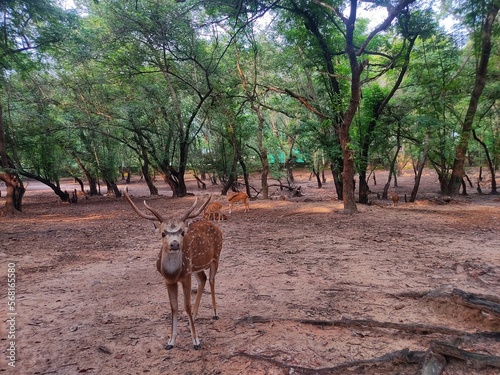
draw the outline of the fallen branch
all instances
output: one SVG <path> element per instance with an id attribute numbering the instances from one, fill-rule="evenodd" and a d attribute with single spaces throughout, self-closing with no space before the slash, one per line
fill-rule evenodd
<path id="1" fill-rule="evenodd" d="M 488 366 L 498 368 L 500 368 L 500 357 L 491 355 L 488 355 L 470 352 L 449 344 L 447 343 L 434 341 L 430 343 L 430 352 L 448 357 L 450 357 L 466 361 L 469 364 L 475 367 L 483 367 Z"/>
<path id="2" fill-rule="evenodd" d="M 448 335 L 459 336 L 491 338 L 496 340 L 500 339 L 500 333 L 496 332 L 482 332 L 470 333 L 449 328 L 440 326 L 417 324 L 408 324 L 388 322 L 381 322 L 372 320 L 354 319 L 346 319 L 325 321 L 321 320 L 301 319 L 291 319 L 267 318 L 260 316 L 248 316 L 237 321 L 237 323 L 260 323 L 283 322 L 292 322 L 317 326 L 322 327 L 332 326 L 339 327 L 366 327 L 392 329 L 425 335 L 436 333 Z"/>
<path id="3" fill-rule="evenodd" d="M 500 316 L 500 299 L 494 296 L 478 295 L 479 294 L 468 293 L 456 288 L 452 290 L 451 295 L 457 302 L 469 307 L 482 310 L 486 310 L 499 316 Z"/>
<path id="4" fill-rule="evenodd" d="M 391 296 L 397 297 L 416 298 L 443 299 L 449 299 L 457 303 L 474 309 L 483 310 L 496 315 L 500 317 L 500 298 L 490 295 L 482 295 L 470 293 L 464 291 L 456 288 L 455 288 L 449 293 L 438 289 L 425 292 L 406 292 Z"/>
<path id="5" fill-rule="evenodd" d="M 404 364 L 411 365 L 415 364 L 422 365 L 422 375 L 441 375 L 447 364 L 446 357 L 456 359 L 464 360 L 469 365 L 475 368 L 491 367 L 500 368 L 500 357 L 468 352 L 446 343 L 433 341 L 430 345 L 428 352 L 420 351 L 411 351 L 407 348 L 386 354 L 382 356 L 370 359 L 345 362 L 335 366 L 322 368 L 311 368 L 302 366 L 286 364 L 272 357 L 268 356 L 243 352 L 237 352 L 229 357 L 242 356 L 257 361 L 263 361 L 285 370 L 290 373 L 305 375 L 314 374 L 328 374 L 343 373 L 348 369 L 385 364 L 399 365 Z"/>
<path id="6" fill-rule="evenodd" d="M 238 352 L 230 357 L 241 356 L 254 360 L 264 361 L 272 364 L 280 368 L 288 370 L 287 373 L 291 373 L 303 375 L 316 374 L 322 375 L 323 374 L 345 373 L 346 369 L 358 367 L 371 366 L 379 364 L 385 364 L 389 363 L 396 364 L 421 364 L 425 357 L 425 352 L 421 351 L 411 351 L 406 348 L 399 351 L 389 353 L 379 357 L 366 360 L 359 360 L 347 362 L 331 367 L 317 369 L 286 364 L 271 357 L 260 355 L 251 354 L 244 352 Z"/>

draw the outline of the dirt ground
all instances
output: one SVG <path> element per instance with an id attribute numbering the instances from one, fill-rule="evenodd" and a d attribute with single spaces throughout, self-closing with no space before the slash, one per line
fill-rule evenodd
<path id="1" fill-rule="evenodd" d="M 196 326 L 204 348 L 198 351 L 193 349 L 186 316 L 182 310 L 175 349 L 168 351 L 163 348 L 169 336 L 171 314 L 166 289 L 154 265 L 160 245 L 149 222 L 137 216 L 124 199 L 102 196 L 79 200 L 78 204 L 62 204 L 53 193 L 32 181 L 24 198 L 24 212 L 12 218 L 0 218 L 1 308 L 2 313 L 0 373 L 13 374 L 323 374 L 422 374 L 424 352 L 437 343 L 452 345 L 456 354 L 447 354 L 444 374 L 499 374 L 500 368 L 479 365 L 481 357 L 497 363 L 500 355 L 500 316 L 488 307 L 477 309 L 456 294 L 461 291 L 485 296 L 492 301 L 500 302 L 500 198 L 488 195 L 479 195 L 469 187 L 470 195 L 445 202 L 439 196 L 436 174 L 426 171 L 417 203 L 404 203 L 404 194 L 410 195 L 414 177 L 410 171 L 398 179 L 401 202 L 394 208 L 389 202 L 375 199 L 373 205 L 358 205 L 359 213 L 351 215 L 342 214 L 342 203 L 336 200 L 331 179 L 319 190 L 306 171 L 294 174 L 306 196 L 281 200 L 273 187 L 273 200 L 254 199 L 247 214 L 239 205 L 220 226 L 223 233 L 223 248 L 216 284 L 219 320 L 212 320 L 208 284 L 204 293 Z M 143 198 L 165 215 L 179 216 L 191 205 L 195 198 L 172 199 L 166 184 L 157 181 L 161 196 L 149 197 L 144 183 L 135 179 L 128 188 L 138 205 Z M 15 269 L 15 316 L 8 309 L 7 265 Z M 195 180 L 188 180 L 189 191 L 201 196 L 209 192 L 228 209 L 219 186 L 207 186 L 207 190 L 198 190 Z M 374 193 L 381 192 L 388 174 L 377 171 L 377 185 L 369 184 Z M 8 365 L 10 340 L 16 348 L 14 368 Z M 478 361 L 457 359 L 466 352 L 480 354 Z M 69 180 L 65 183 L 68 190 L 78 187 Z M 16 339 L 6 339 L 12 331 Z"/>

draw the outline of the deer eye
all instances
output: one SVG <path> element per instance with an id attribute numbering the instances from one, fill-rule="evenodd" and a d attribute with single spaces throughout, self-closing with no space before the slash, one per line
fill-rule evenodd
<path id="1" fill-rule="evenodd" d="M 162 238 L 166 237 L 166 233 L 163 231 L 161 234 Z"/>
<path id="2" fill-rule="evenodd" d="M 183 231 L 185 230 L 181 231 L 181 236 L 184 236 L 185 235 L 185 231 Z"/>

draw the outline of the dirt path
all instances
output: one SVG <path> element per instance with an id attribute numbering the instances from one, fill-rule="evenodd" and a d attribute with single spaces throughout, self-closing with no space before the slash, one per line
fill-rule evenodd
<path id="1" fill-rule="evenodd" d="M 296 174 L 307 195 L 299 200 L 251 200 L 249 214 L 239 207 L 220 226 L 225 238 L 216 287 L 220 320 L 212 321 L 209 294 L 205 291 L 196 325 L 204 348 L 196 352 L 192 347 L 186 316 L 182 315 L 176 347 L 169 352 L 163 349 L 169 334 L 170 309 L 166 290 L 154 266 L 159 242 L 154 235 L 151 224 L 134 214 L 125 200 L 106 197 L 93 197 L 74 205 L 60 204 L 54 195 L 39 188 L 29 189 L 26 195 L 24 213 L 11 219 L 0 218 L 0 276 L 5 284 L 8 263 L 14 263 L 16 272 L 15 369 L 8 367 L 8 316 L 2 320 L 0 372 L 23 374 L 312 374 L 354 373 L 379 374 L 420 374 L 422 363 L 411 363 L 412 356 L 422 355 L 433 341 L 446 342 L 462 349 L 490 356 L 500 356 L 499 339 L 479 337 L 476 332 L 500 332 L 500 317 L 489 311 L 470 308 L 449 296 L 455 289 L 500 298 L 500 199 L 490 196 L 473 194 L 455 199 L 447 204 L 438 204 L 436 178 L 430 171 L 424 178 L 420 200 L 413 204 L 403 202 L 394 208 L 385 200 L 369 206 L 359 206 L 359 215 L 341 214 L 342 204 L 334 199 L 331 183 L 317 190 L 306 174 Z M 145 199 L 163 213 L 177 215 L 190 206 L 194 198 L 174 199 L 159 196 Z M 449 356 L 445 374 L 498 374 L 493 367 L 477 367 Z M 401 361 L 380 363 L 371 361 L 406 348 L 411 352 L 406 364 Z M 411 192 L 413 175 L 400 177 L 397 192 L 402 196 Z M 135 182 L 129 186 L 137 202 L 146 192 L 144 184 Z M 7 311 L 7 287 L 1 286 L 2 312 Z M 190 191 L 201 194 L 194 181 L 189 181 Z M 160 193 L 168 196 L 168 189 L 159 182 Z M 437 326 L 417 331 L 416 325 Z M 383 185 L 372 186 L 373 192 L 382 191 Z M 208 186 L 218 196 L 219 186 Z M 384 173 L 376 176 L 382 182 Z"/>

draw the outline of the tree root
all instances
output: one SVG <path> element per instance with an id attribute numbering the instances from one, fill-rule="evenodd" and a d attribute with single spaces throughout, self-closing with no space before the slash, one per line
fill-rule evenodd
<path id="1" fill-rule="evenodd" d="M 248 316 L 237 321 L 237 323 L 259 323 L 282 322 L 292 322 L 317 326 L 320 327 L 365 327 L 378 328 L 393 329 L 406 332 L 425 335 L 435 333 L 454 336 L 468 337 L 472 338 L 477 337 L 489 339 L 500 340 L 500 332 L 480 332 L 470 333 L 445 327 L 439 326 L 420 324 L 408 324 L 388 322 L 381 322 L 368 319 L 351 319 L 331 320 L 327 321 L 307 319 L 283 319 L 267 318 L 259 316 Z"/>
<path id="2" fill-rule="evenodd" d="M 431 341 L 422 369 L 422 375 L 438 375 L 442 374 L 447 364 L 447 359 L 459 359 L 467 362 L 467 364 L 474 368 L 478 368 L 491 367 L 500 368 L 500 357 L 470 352 L 444 342 Z"/>
<path id="3" fill-rule="evenodd" d="M 450 293 L 439 290 L 433 290 L 425 292 L 413 292 L 397 294 L 392 296 L 399 297 L 419 298 L 440 299 L 448 299 L 458 304 L 482 311 L 494 314 L 500 318 L 500 298 L 496 297 L 497 296 L 475 294 L 466 292 L 460 289 L 454 288 Z"/>
<path id="4" fill-rule="evenodd" d="M 242 356 L 257 361 L 264 361 L 280 368 L 288 370 L 287 373 L 291 373 L 304 375 L 315 374 L 332 374 L 339 373 L 343 374 L 345 370 L 349 369 L 386 364 L 399 365 L 417 365 L 422 368 L 421 375 L 438 375 L 442 374 L 448 362 L 448 359 L 457 359 L 466 361 L 469 366 L 477 369 L 487 367 L 491 367 L 500 368 L 500 357 L 469 352 L 449 344 L 442 342 L 432 341 L 427 352 L 423 351 L 411 351 L 407 348 L 397 351 L 388 353 L 382 356 L 370 359 L 345 362 L 335 366 L 320 368 L 311 368 L 300 366 L 286 364 L 270 356 L 238 352 L 229 357 Z"/>
<path id="5" fill-rule="evenodd" d="M 371 366 L 379 364 L 385 364 L 389 363 L 398 364 L 420 364 L 423 362 L 426 353 L 422 351 L 411 351 L 408 349 L 403 349 L 403 350 L 392 352 L 376 358 L 365 360 L 350 361 L 332 367 L 320 368 L 316 369 L 286 364 L 268 356 L 258 355 L 242 352 L 236 353 L 230 357 L 238 356 L 242 356 L 253 360 L 264 361 L 272 364 L 280 368 L 288 370 L 287 373 L 291 373 L 303 375 L 316 374 L 320 375 L 325 374 L 332 374 L 339 373 L 344 374 L 346 369 L 360 367 Z"/>
<path id="6" fill-rule="evenodd" d="M 493 313 L 500 317 L 500 299 L 494 296 L 489 296 L 481 295 L 470 293 L 465 292 L 456 288 L 451 291 L 451 298 L 457 302 L 469 307 L 481 310 L 485 310 L 491 313 Z"/>
<path id="7" fill-rule="evenodd" d="M 467 351 L 445 342 L 431 341 L 427 351 L 411 351 L 407 348 L 372 359 L 346 362 L 332 367 L 316 369 L 285 364 L 269 356 L 237 352 L 232 356 L 243 356 L 254 360 L 265 361 L 283 369 L 287 369 L 291 373 L 308 375 L 309 374 L 329 374 L 342 373 L 345 369 L 387 364 L 399 365 L 397 364 L 419 365 L 422 370 L 421 375 L 441 375 L 450 360 L 463 360 L 473 368 L 495 367 L 500 369 L 500 357 Z M 347 319 L 327 321 L 322 321 L 306 319 L 276 319 L 259 316 L 249 316 L 237 321 L 237 324 L 246 323 L 253 323 L 290 322 L 313 325 L 320 327 L 334 326 L 339 327 L 366 327 L 390 329 L 425 335 L 434 333 L 469 339 L 491 339 L 500 342 L 500 332 L 482 332 L 470 333 L 445 327 L 419 324 L 406 324 L 357 319 L 355 320 Z"/>

